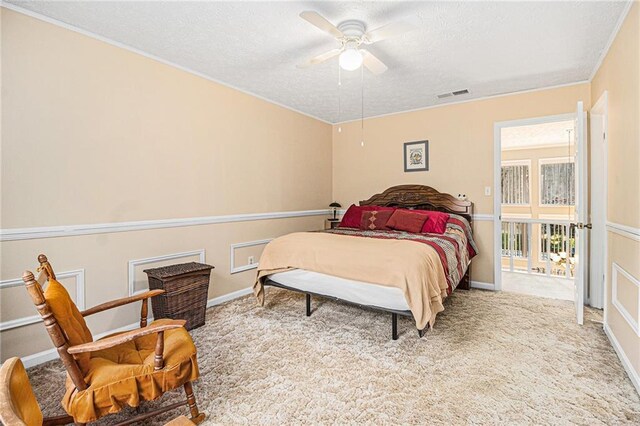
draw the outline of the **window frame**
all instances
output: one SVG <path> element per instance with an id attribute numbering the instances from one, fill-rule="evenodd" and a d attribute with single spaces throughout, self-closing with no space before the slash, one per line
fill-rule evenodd
<path id="1" fill-rule="evenodd" d="M 531 207 L 532 195 L 532 163 L 531 159 L 517 159 L 513 160 L 501 160 L 501 164 L 500 166 L 501 174 L 503 166 L 523 166 L 523 165 L 528 167 L 528 194 L 529 202 L 525 204 L 514 204 L 502 203 L 502 185 L 500 195 L 501 201 L 501 206 L 506 207 Z"/>
<path id="2" fill-rule="evenodd" d="M 546 208 L 561 207 L 575 207 L 575 201 L 573 205 L 569 204 L 543 204 L 543 182 L 542 165 L 555 164 L 574 163 L 574 175 L 575 173 L 575 156 L 564 156 L 562 157 L 558 157 L 540 158 L 538 161 L 538 207 Z M 574 195 L 574 202 L 575 200 L 575 193 Z M 575 184 L 574 186 L 574 192 L 575 190 Z"/>

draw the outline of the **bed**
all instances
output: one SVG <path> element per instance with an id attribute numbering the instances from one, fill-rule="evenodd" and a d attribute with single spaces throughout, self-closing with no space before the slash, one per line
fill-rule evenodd
<path id="1" fill-rule="evenodd" d="M 312 295 L 338 300 L 370 309 L 391 314 L 391 335 L 393 340 L 398 339 L 398 316 L 413 317 L 420 338 L 434 322 L 436 315 L 444 309 L 442 302 L 454 289 L 470 289 L 470 261 L 478 253 L 472 234 L 473 203 L 422 185 L 398 185 L 359 203 L 365 209 L 375 206 L 443 212 L 450 215 L 444 234 L 416 233 L 394 230 L 376 230 L 341 227 L 329 230 L 290 234 L 273 240 L 265 249 L 260 260 L 254 292 L 260 303 L 264 303 L 264 286 L 272 286 L 303 293 L 306 297 L 306 315 L 310 316 Z"/>

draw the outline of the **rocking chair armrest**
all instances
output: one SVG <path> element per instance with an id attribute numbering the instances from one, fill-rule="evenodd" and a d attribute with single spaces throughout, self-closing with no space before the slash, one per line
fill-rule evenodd
<path id="1" fill-rule="evenodd" d="M 177 329 L 185 326 L 186 322 L 185 320 L 170 320 L 170 322 L 162 324 L 152 324 L 146 327 L 141 328 L 126 332 L 113 336 L 104 338 L 96 341 L 68 347 L 67 352 L 70 354 L 76 354 L 92 352 L 106 349 L 117 346 L 143 336 L 162 332 L 173 329 Z"/>
<path id="2" fill-rule="evenodd" d="M 158 289 L 156 290 L 152 290 L 141 293 L 128 297 L 114 300 L 107 302 L 101 304 L 88 309 L 81 312 L 81 315 L 84 317 L 108 310 L 117 307 L 132 303 L 143 300 L 163 294 L 165 290 Z"/>

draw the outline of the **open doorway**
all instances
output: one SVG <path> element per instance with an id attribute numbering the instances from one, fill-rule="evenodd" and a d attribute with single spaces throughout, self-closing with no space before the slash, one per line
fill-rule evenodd
<path id="1" fill-rule="evenodd" d="M 500 207 L 500 270 L 502 290 L 557 299 L 574 300 L 575 294 L 574 281 L 576 273 L 576 230 L 574 226 L 576 198 L 576 167 L 574 158 L 576 153 L 575 114 L 563 115 L 512 123 L 499 129 L 500 147 Z"/>

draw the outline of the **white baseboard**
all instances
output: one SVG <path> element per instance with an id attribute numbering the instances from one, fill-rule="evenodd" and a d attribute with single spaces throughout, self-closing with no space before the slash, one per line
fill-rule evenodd
<path id="1" fill-rule="evenodd" d="M 604 324 L 604 331 L 618 356 L 622 364 L 637 392 L 640 394 L 640 373 L 635 371 L 632 366 L 630 361 L 627 357 L 617 339 L 608 324 Z"/>
<path id="2" fill-rule="evenodd" d="M 236 291 L 208 300 L 207 305 L 207 309 L 214 306 L 219 305 L 228 301 L 242 297 L 253 292 L 253 287 L 249 287 Z"/>
<path id="3" fill-rule="evenodd" d="M 474 288 L 495 291 L 495 285 L 492 283 L 488 283 L 476 281 L 471 281 L 471 287 Z"/>
<path id="4" fill-rule="evenodd" d="M 47 350 L 38 353 L 22 357 L 21 359 L 26 369 L 43 363 L 44 363 L 58 358 L 58 354 L 55 348 Z"/>

